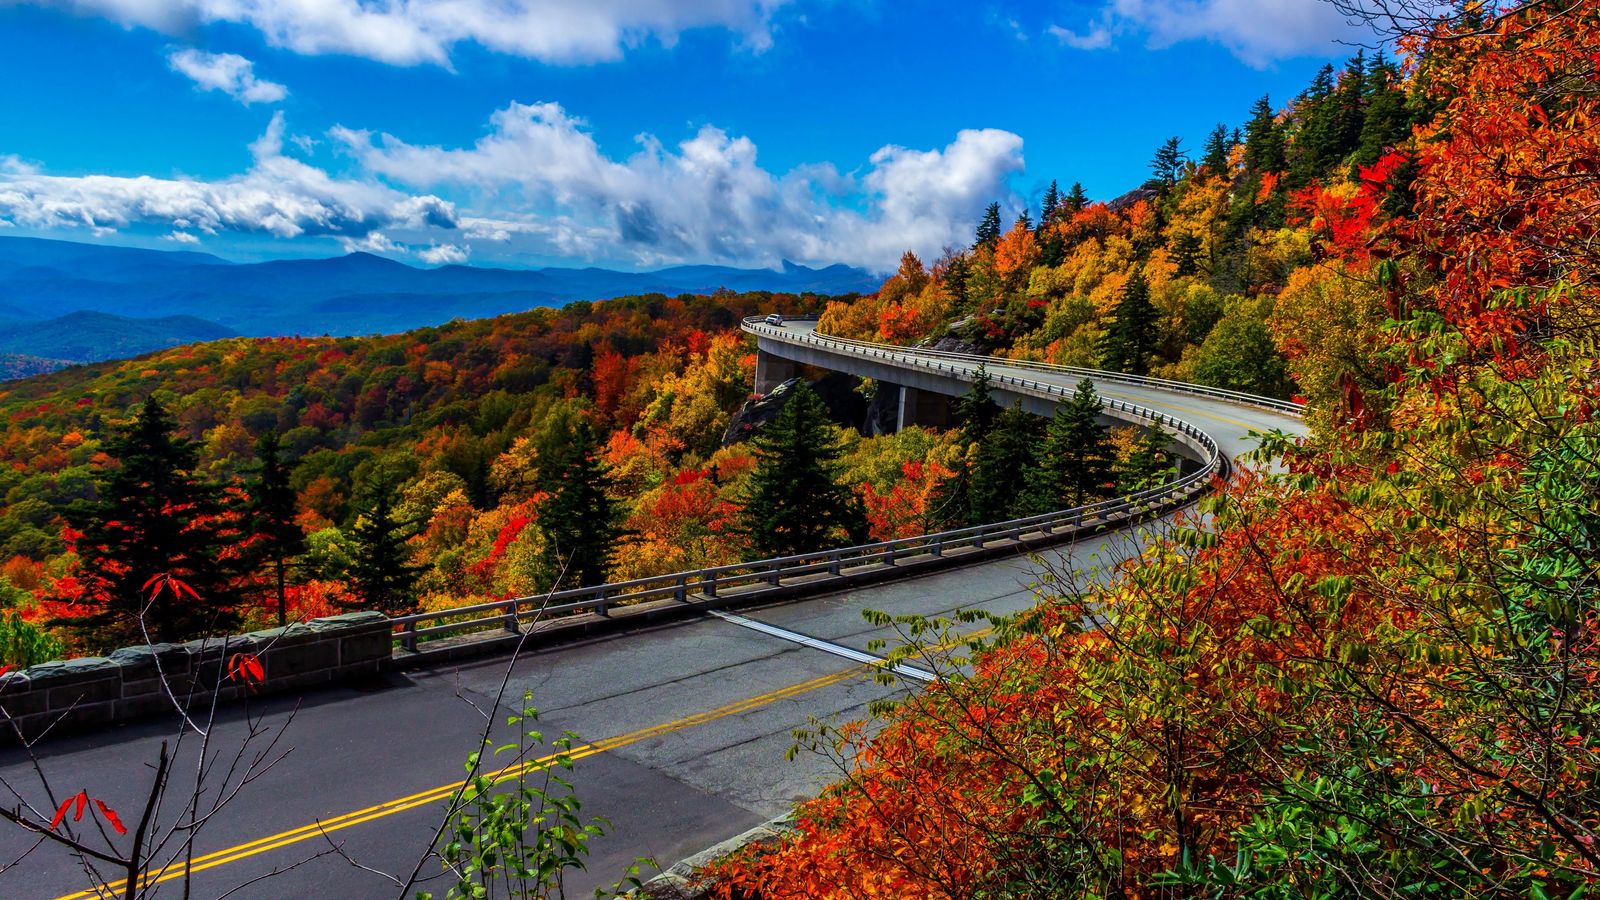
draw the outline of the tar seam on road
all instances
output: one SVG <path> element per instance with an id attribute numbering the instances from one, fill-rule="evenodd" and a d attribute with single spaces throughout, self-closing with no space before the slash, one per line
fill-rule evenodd
<path id="1" fill-rule="evenodd" d="M 712 610 L 708 614 L 723 620 L 767 635 L 854 661 L 879 669 L 887 670 L 899 675 L 924 682 L 933 682 L 938 680 L 936 675 L 926 670 L 903 664 L 891 664 L 883 657 L 867 653 L 724 611 Z"/>

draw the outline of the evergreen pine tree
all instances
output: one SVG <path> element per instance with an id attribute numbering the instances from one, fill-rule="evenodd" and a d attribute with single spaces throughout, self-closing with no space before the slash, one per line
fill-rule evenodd
<path id="1" fill-rule="evenodd" d="M 1175 274 L 1179 277 L 1198 275 L 1202 268 L 1202 241 L 1199 235 L 1189 231 L 1178 233 L 1172 240 L 1171 249 L 1171 258 L 1176 266 Z"/>
<path id="2" fill-rule="evenodd" d="M 1057 211 L 1060 201 L 1060 196 L 1056 180 L 1052 180 L 1044 193 L 1041 206 L 1040 221 L 1041 228 L 1050 224 Z"/>
<path id="3" fill-rule="evenodd" d="M 1025 208 L 1018 216 L 1014 223 L 1014 228 L 1019 227 L 1025 230 L 1033 231 L 1033 224 L 1031 218 L 1027 210 Z"/>
<path id="4" fill-rule="evenodd" d="M 1099 423 L 1101 403 L 1091 382 L 1086 379 L 1081 381 L 1072 397 L 1059 405 L 1047 428 L 1044 442 L 1034 465 L 1027 473 L 1023 507 L 1024 514 L 1035 515 L 1081 506 L 1100 498 L 1111 479 L 1112 456 L 1107 429 Z"/>
<path id="5" fill-rule="evenodd" d="M 539 506 L 539 527 L 545 538 L 540 581 L 552 590 L 604 584 L 613 566 L 617 545 L 624 534 L 621 524 L 624 512 L 620 503 L 612 498 L 616 485 L 599 456 L 599 442 L 587 417 L 568 408 L 552 415 L 536 441 L 539 466 L 534 486 L 546 496 Z"/>
<path id="6" fill-rule="evenodd" d="M 997 201 L 989 205 L 975 233 L 975 241 L 974 248 L 985 246 L 993 246 L 1001 236 L 1000 206 Z"/>
<path id="7" fill-rule="evenodd" d="M 1149 298 L 1148 285 L 1142 274 L 1136 273 L 1128 278 L 1113 314 L 1114 319 L 1102 344 L 1102 363 L 1108 369 L 1136 375 L 1147 375 L 1150 355 L 1154 352 L 1158 337 L 1156 327 L 1158 312 Z"/>
<path id="8" fill-rule="evenodd" d="M 307 543 L 304 532 L 296 520 L 298 512 L 296 494 L 289 482 L 291 468 L 281 458 L 280 438 L 277 433 L 268 431 L 259 438 L 255 446 L 257 460 L 246 487 L 245 522 L 247 537 L 251 538 L 249 559 L 253 565 L 269 567 L 272 577 L 279 627 L 286 625 L 286 587 L 288 570 L 293 560 L 307 552 Z"/>
<path id="9" fill-rule="evenodd" d="M 131 643 L 177 641 L 231 631 L 240 620 L 232 605 L 229 570 L 220 562 L 222 546 L 218 523 L 221 507 L 218 489 L 195 475 L 198 452 L 194 443 L 175 434 L 175 420 L 153 396 L 146 399 L 135 419 L 106 442 L 104 450 L 114 463 L 95 477 L 95 498 L 69 506 L 65 519 L 80 535 L 76 542 L 85 602 L 95 610 L 90 616 L 66 622 L 94 645 L 115 647 Z M 175 589 L 163 576 L 180 581 L 188 590 Z"/>
<path id="10" fill-rule="evenodd" d="M 1080 182 L 1074 182 L 1063 202 L 1063 206 L 1071 213 L 1076 213 L 1086 208 L 1089 203 L 1089 198 Z"/>
<path id="11" fill-rule="evenodd" d="M 1334 98 L 1333 147 L 1333 161 L 1337 162 L 1346 158 L 1359 147 L 1367 113 L 1367 65 L 1363 50 L 1359 50 L 1347 63 Z"/>
<path id="12" fill-rule="evenodd" d="M 1001 521 L 1021 514 L 1028 472 L 1033 468 L 1040 441 L 1040 419 L 1024 410 L 1019 402 L 1000 412 L 987 439 L 978 444 L 974 456 L 971 476 L 969 521 L 978 524 Z"/>
<path id="13" fill-rule="evenodd" d="M 397 521 L 395 513 L 396 488 L 384 478 L 367 485 L 365 501 L 351 530 L 352 558 L 349 573 L 350 586 L 362 609 L 375 610 L 390 616 L 410 614 L 418 608 L 414 587 L 423 567 L 411 565 L 412 554 L 408 543 L 416 524 Z"/>
<path id="14" fill-rule="evenodd" d="M 1184 164 L 1187 160 L 1187 153 L 1182 150 L 1180 138 L 1175 136 L 1166 140 L 1157 150 L 1151 159 L 1152 184 L 1164 193 L 1175 185 Z"/>
<path id="15" fill-rule="evenodd" d="M 1220 123 L 1209 133 L 1204 149 L 1201 164 L 1213 177 L 1225 175 L 1228 170 L 1228 159 L 1230 147 L 1228 128 Z"/>
<path id="16" fill-rule="evenodd" d="M 981 364 L 971 387 L 958 403 L 955 416 L 959 423 L 958 444 L 966 452 L 953 463 L 953 472 L 937 485 L 927 505 L 929 520 L 941 526 L 968 524 L 971 510 L 972 457 L 993 431 L 1000 409 L 993 401 L 990 376 Z"/>
<path id="17" fill-rule="evenodd" d="M 970 269 L 964 256 L 954 256 L 945 268 L 942 278 L 942 284 L 953 300 L 957 309 L 962 310 L 969 299 L 968 284 Z"/>
<path id="18" fill-rule="evenodd" d="M 1286 165 L 1285 140 L 1269 98 L 1263 95 L 1252 107 L 1246 127 L 1245 148 L 1245 164 L 1255 172 L 1282 172 Z"/>
<path id="19" fill-rule="evenodd" d="M 1407 105 L 1405 92 L 1399 87 L 1399 76 L 1393 67 L 1380 55 L 1371 66 L 1366 79 L 1367 108 L 1353 162 L 1357 168 L 1374 164 L 1381 158 L 1385 151 L 1402 143 L 1411 133 L 1412 120 Z"/>
<path id="20" fill-rule="evenodd" d="M 1128 495 L 1164 484 L 1172 479 L 1174 472 L 1174 460 L 1167 450 L 1172 440 L 1172 436 L 1156 425 L 1152 425 L 1139 439 L 1132 454 L 1116 468 L 1116 480 L 1119 493 Z"/>
<path id="21" fill-rule="evenodd" d="M 832 432 L 824 405 L 814 391 L 802 382 L 796 385 L 777 417 L 750 441 L 758 461 L 743 498 L 740 530 L 747 536 L 753 558 L 785 556 L 824 550 L 831 545 L 860 543 L 867 537 L 867 521 L 856 493 L 839 482 L 838 462 L 844 450 Z"/>

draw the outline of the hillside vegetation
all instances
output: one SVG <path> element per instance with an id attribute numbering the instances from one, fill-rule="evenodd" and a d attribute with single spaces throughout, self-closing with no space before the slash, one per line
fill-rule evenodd
<path id="1" fill-rule="evenodd" d="M 1494 15 L 1479 4 L 1435 29 L 1404 36 L 1404 80 L 1374 93 L 1356 66 L 1276 114 L 1255 114 L 1239 142 L 1123 210 L 1074 211 L 1067 227 L 1097 226 L 1105 236 L 1071 242 L 1060 263 L 1017 266 L 1044 250 L 1020 229 L 940 265 L 926 284 L 905 277 L 900 299 L 829 310 L 840 325 L 933 334 L 952 310 L 1005 352 L 1082 361 L 1128 350 L 1126 286 L 1142 276 L 1170 341 L 1139 349 L 1154 371 L 1203 371 L 1223 325 L 1272 336 L 1311 405 L 1312 440 L 1268 442 L 1288 468 L 1283 475 L 1244 474 L 1208 508 L 1210 520 L 1159 536 L 1106 587 L 1053 572 L 1041 603 L 978 650 L 940 651 L 955 623 L 902 620 L 914 653 L 947 671 L 970 656 L 974 669 L 882 710 L 880 728 L 823 728 L 802 742 L 839 760 L 843 781 L 800 810 L 798 831 L 780 847 L 723 866 L 721 893 L 737 897 L 1581 897 L 1600 880 L 1600 473 L 1596 336 L 1600 267 L 1594 224 L 1600 211 L 1600 17 L 1593 5 L 1531 3 Z M 1409 125 L 1383 144 L 1323 142 L 1390 116 Z M 1189 341 L 1189 298 L 1202 310 L 1237 289 L 1204 339 Z M 1180 274 L 1221 246 L 1243 248 L 1208 273 Z M 1319 172 L 1323 146 L 1343 155 Z M 1015 295 L 986 287 L 1008 276 Z"/>

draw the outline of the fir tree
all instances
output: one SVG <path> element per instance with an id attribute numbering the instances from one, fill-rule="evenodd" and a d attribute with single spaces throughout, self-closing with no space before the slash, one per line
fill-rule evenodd
<path id="1" fill-rule="evenodd" d="M 844 450 L 831 429 L 824 404 L 804 382 L 797 384 L 776 418 L 750 441 L 758 461 L 743 498 L 740 530 L 747 536 L 754 559 L 820 551 L 832 545 L 860 543 L 868 535 L 865 514 L 854 492 L 839 482 L 839 460 Z"/>
<path id="2" fill-rule="evenodd" d="M 1359 147 L 1367 113 L 1367 65 L 1363 50 L 1359 50 L 1348 62 L 1334 97 L 1333 144 L 1333 161 L 1343 160 Z"/>
<path id="3" fill-rule="evenodd" d="M 1060 196 L 1056 180 L 1052 180 L 1044 193 L 1041 206 L 1040 221 L 1041 228 L 1050 224 L 1056 213 L 1060 202 Z"/>
<path id="4" fill-rule="evenodd" d="M 1166 140 L 1157 150 L 1151 160 L 1152 183 L 1164 193 L 1174 187 L 1188 156 L 1182 149 L 1180 138 L 1175 136 Z"/>
<path id="5" fill-rule="evenodd" d="M 390 616 L 410 614 L 418 608 L 414 587 L 423 567 L 411 565 L 412 554 L 407 542 L 415 530 L 415 524 L 398 521 L 395 514 L 395 487 L 386 479 L 377 479 L 366 487 L 366 499 L 351 531 L 352 557 L 349 573 L 350 586 L 362 609 L 375 610 Z"/>
<path id="6" fill-rule="evenodd" d="M 942 283 L 945 289 L 954 301 L 957 309 L 964 309 L 969 297 L 968 284 L 970 269 L 964 256 L 955 256 L 949 262 L 942 275 Z"/>
<path id="7" fill-rule="evenodd" d="M 1081 183 L 1074 182 L 1063 202 L 1063 206 L 1071 213 L 1076 213 L 1086 208 L 1089 203 L 1089 199 Z"/>
<path id="8" fill-rule="evenodd" d="M 1014 228 L 1021 228 L 1029 231 L 1033 231 L 1033 224 L 1028 212 L 1025 208 L 1018 216 L 1014 223 Z"/>
<path id="9" fill-rule="evenodd" d="M 952 473 L 937 485 L 928 503 L 930 521 L 942 526 L 968 524 L 971 510 L 972 457 L 993 431 L 1000 409 L 993 401 L 990 378 L 985 367 L 979 365 L 971 389 L 957 402 L 956 417 L 959 424 L 958 444 L 964 451 L 964 455 L 955 461 Z"/>
<path id="10" fill-rule="evenodd" d="M 992 247 L 999 239 L 1001 235 L 1000 205 L 997 201 L 989 205 L 975 233 L 975 239 L 974 249 L 987 246 Z"/>
<path id="11" fill-rule="evenodd" d="M 287 573 L 292 561 L 306 552 L 307 544 L 304 532 L 297 521 L 297 498 L 289 480 L 291 469 L 281 458 L 280 438 L 276 432 L 266 432 L 258 440 L 255 448 L 257 460 L 246 487 L 245 521 L 249 542 L 249 559 L 254 565 L 269 567 L 272 577 L 279 627 L 287 625 L 286 602 Z"/>
<path id="12" fill-rule="evenodd" d="M 1202 268 L 1203 243 L 1199 235 L 1189 231 L 1178 233 L 1172 240 L 1171 249 L 1171 258 L 1176 266 L 1175 274 L 1179 277 L 1198 275 Z"/>
<path id="13" fill-rule="evenodd" d="M 540 465 L 534 486 L 546 496 L 539 506 L 539 527 L 546 541 L 541 562 L 541 582 L 553 590 L 604 583 L 611 572 L 618 543 L 624 535 L 621 525 L 624 512 L 620 503 L 612 498 L 616 485 L 599 456 L 599 444 L 590 422 L 580 413 L 569 409 L 553 414 L 536 442 Z"/>
<path id="14" fill-rule="evenodd" d="M 1367 108 L 1353 162 L 1357 168 L 1372 165 L 1378 161 L 1387 150 L 1402 143 L 1411 133 L 1412 122 L 1404 91 L 1399 86 L 1399 75 L 1380 54 L 1369 71 L 1366 78 Z"/>
<path id="15" fill-rule="evenodd" d="M 1167 449 L 1172 441 L 1172 436 L 1156 425 L 1152 425 L 1139 439 L 1132 454 L 1116 468 L 1116 478 L 1118 490 L 1123 496 L 1159 486 L 1171 480 L 1174 473 L 1173 459 Z"/>
<path id="16" fill-rule="evenodd" d="M 175 434 L 175 420 L 154 397 L 146 399 L 135 419 L 106 442 L 104 450 L 113 463 L 95 478 L 95 498 L 69 506 L 65 518 L 80 534 L 76 541 L 85 603 L 95 609 L 89 616 L 66 622 L 96 645 L 114 647 L 129 643 L 176 641 L 231 631 L 240 621 L 233 608 L 229 572 L 221 561 L 223 538 L 219 532 L 220 496 L 217 488 L 195 475 L 198 453 L 194 443 Z"/>
<path id="17" fill-rule="evenodd" d="M 1245 164 L 1255 172 L 1282 172 L 1286 166 L 1285 140 L 1269 98 L 1263 95 L 1252 107 L 1246 127 L 1245 148 Z"/>
<path id="18" fill-rule="evenodd" d="M 1155 348 L 1157 340 L 1156 326 L 1158 312 L 1149 298 L 1148 286 L 1142 274 L 1134 273 L 1124 286 L 1113 314 L 1114 318 L 1102 344 L 1102 361 L 1105 368 L 1136 375 L 1145 375 L 1148 371 L 1149 359 Z"/>
<path id="19" fill-rule="evenodd" d="M 1020 402 L 1000 412 L 988 437 L 977 445 L 972 466 L 969 521 L 978 524 L 1005 520 L 1021 513 L 1028 473 L 1033 467 L 1039 444 L 1040 420 L 1023 409 Z"/>
<path id="20" fill-rule="evenodd" d="M 1230 147 L 1228 128 L 1220 123 L 1209 133 L 1204 149 L 1201 164 L 1212 176 L 1226 175 L 1228 169 L 1228 159 Z"/>
<path id="21" fill-rule="evenodd" d="M 1112 454 L 1107 430 L 1099 421 L 1101 403 L 1091 382 L 1086 379 L 1080 382 L 1072 397 L 1059 405 L 1047 428 L 1044 442 L 1035 464 L 1028 472 L 1024 494 L 1024 514 L 1035 515 L 1081 506 L 1100 498 L 1111 479 Z"/>

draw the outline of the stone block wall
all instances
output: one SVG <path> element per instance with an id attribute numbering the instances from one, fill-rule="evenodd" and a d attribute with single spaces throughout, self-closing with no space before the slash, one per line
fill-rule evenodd
<path id="1" fill-rule="evenodd" d="M 375 674 L 387 668 L 391 659 L 391 625 L 381 613 L 363 611 L 238 636 L 123 648 L 105 657 L 89 657 L 45 663 L 0 676 L 0 741 L 15 742 L 18 730 L 28 739 L 48 729 L 78 730 L 176 712 L 174 700 L 188 708 L 205 710 L 215 693 L 220 701 L 327 684 L 356 676 Z M 265 672 L 262 681 L 253 683 L 228 676 L 228 660 L 239 654 L 254 654 Z"/>

